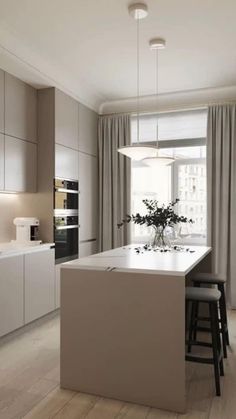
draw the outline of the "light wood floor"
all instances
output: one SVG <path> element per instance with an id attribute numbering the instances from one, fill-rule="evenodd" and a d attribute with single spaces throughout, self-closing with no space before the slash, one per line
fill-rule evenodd
<path id="1" fill-rule="evenodd" d="M 175 419 L 179 418 L 204 419 L 236 419 L 236 311 L 229 313 L 230 317 L 231 349 L 228 359 L 225 363 L 225 376 L 222 380 L 222 394 L 220 398 L 214 396 L 214 386 L 212 366 L 207 365 L 187 364 L 187 384 L 188 412 L 184 415 L 179 415 L 163 411 L 93 396 L 59 389 L 59 316 L 45 320 L 22 333 L 7 339 L 0 343 L 0 419 L 82 419 Z"/>

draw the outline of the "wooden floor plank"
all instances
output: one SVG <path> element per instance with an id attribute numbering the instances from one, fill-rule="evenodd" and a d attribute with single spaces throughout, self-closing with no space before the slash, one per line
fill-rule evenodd
<path id="1" fill-rule="evenodd" d="M 119 415 L 114 419 L 146 419 L 150 410 L 150 408 L 143 406 L 133 404 L 125 403 L 119 413 Z"/>
<path id="2" fill-rule="evenodd" d="M 76 393 L 68 390 L 64 390 L 57 388 L 51 392 L 44 398 L 31 410 L 22 418 L 27 419 L 52 419 L 72 398 Z"/>
<path id="3" fill-rule="evenodd" d="M 121 410 L 125 403 L 110 399 L 106 399 L 100 398 L 95 404 L 85 417 L 87 419 L 102 419 L 100 418 L 107 419 L 116 419 L 117 416 Z"/>
<path id="4" fill-rule="evenodd" d="M 14 337 L 0 341 L 0 419 L 118 419 L 234 419 L 236 415 L 236 311 L 229 311 L 231 349 L 228 352 L 228 359 L 224 361 L 225 367 L 225 377 L 221 379 L 222 397 L 215 397 L 214 378 L 212 366 L 189 363 L 186 364 L 187 392 L 187 413 L 183 415 L 117 401 L 59 389 L 59 317 L 47 320 Z"/>
<path id="5" fill-rule="evenodd" d="M 55 419 L 83 419 L 87 418 L 88 413 L 92 410 L 98 400 L 98 397 L 97 397 L 90 395 L 79 393 L 78 393 L 52 418 Z"/>

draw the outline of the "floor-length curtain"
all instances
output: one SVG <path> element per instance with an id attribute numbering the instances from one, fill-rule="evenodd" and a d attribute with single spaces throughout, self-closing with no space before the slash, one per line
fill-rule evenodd
<path id="1" fill-rule="evenodd" d="M 130 185 L 131 181 L 130 164 L 130 160 L 119 153 L 117 149 L 122 146 L 130 144 L 131 140 L 130 115 L 118 115 L 116 116 L 99 116 L 98 131 L 99 176 L 99 247 L 100 251 L 106 250 L 127 244 L 130 242 L 129 226 L 125 226 L 118 230 L 117 225 L 124 217 L 125 215 L 130 213 L 131 189 Z"/>
<path id="2" fill-rule="evenodd" d="M 208 190 L 208 243 L 212 245 L 213 249 L 213 271 L 223 275 L 227 278 L 227 290 L 228 300 L 232 308 L 236 308 L 236 105 L 228 104 L 209 107 L 208 112 L 207 144 Z"/>

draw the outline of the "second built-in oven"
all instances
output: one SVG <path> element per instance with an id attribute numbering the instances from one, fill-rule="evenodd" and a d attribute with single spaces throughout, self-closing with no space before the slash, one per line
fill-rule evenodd
<path id="1" fill-rule="evenodd" d="M 78 234 L 79 228 L 78 219 L 78 215 L 58 215 L 54 217 L 54 230 L 55 252 L 55 256 L 57 263 L 62 263 L 73 259 L 78 258 Z"/>
<path id="2" fill-rule="evenodd" d="M 55 178 L 54 183 L 54 231 L 55 253 L 56 263 L 62 263 L 73 259 L 78 258 L 79 226 L 78 200 L 79 192 L 78 181 Z"/>

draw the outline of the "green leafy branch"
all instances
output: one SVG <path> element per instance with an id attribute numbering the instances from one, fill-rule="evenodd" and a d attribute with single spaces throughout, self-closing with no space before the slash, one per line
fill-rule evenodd
<path id="1" fill-rule="evenodd" d="M 132 222 L 136 224 L 150 226 L 158 228 L 158 227 L 162 227 L 164 231 L 167 226 L 172 227 L 176 224 L 181 223 L 193 223 L 194 221 L 184 216 L 179 215 L 174 212 L 174 207 L 179 202 L 179 198 L 169 203 L 167 206 L 163 204 L 160 207 L 157 200 L 150 200 L 146 199 L 142 201 L 146 207 L 147 211 L 147 215 L 141 215 L 138 213 L 134 215 L 127 215 L 121 222 L 117 224 L 118 228 L 121 228 L 124 224 Z"/>

